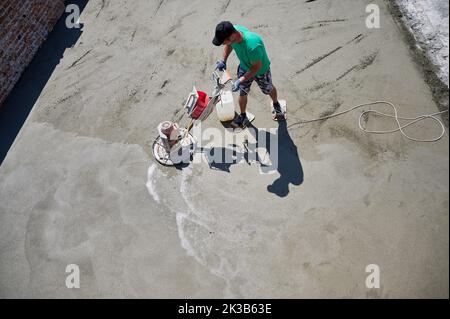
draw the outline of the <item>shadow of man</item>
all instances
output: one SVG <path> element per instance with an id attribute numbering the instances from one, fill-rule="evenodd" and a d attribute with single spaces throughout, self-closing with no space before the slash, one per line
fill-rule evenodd
<path id="1" fill-rule="evenodd" d="M 303 171 L 298 152 L 297 147 L 290 136 L 287 127 L 286 121 L 281 121 L 277 130 L 278 144 L 278 165 L 277 169 L 280 175 L 272 184 L 267 186 L 268 191 L 282 197 L 286 197 L 289 192 L 289 183 L 298 186 L 302 184 L 304 179 Z"/>
<path id="2" fill-rule="evenodd" d="M 304 177 L 303 171 L 298 152 L 297 147 L 290 136 L 287 127 L 286 121 L 280 121 L 275 134 L 251 125 L 247 129 L 247 134 L 252 135 L 256 143 L 248 145 L 247 152 L 242 153 L 236 150 L 237 145 L 233 143 L 231 150 L 227 147 L 223 147 L 201 148 L 201 153 L 205 154 L 210 168 L 219 170 L 230 173 L 230 166 L 240 163 L 244 159 L 248 164 L 250 160 L 248 152 L 253 152 L 253 159 L 261 165 L 261 171 L 267 173 L 276 170 L 280 176 L 272 184 L 267 186 L 268 191 L 280 197 L 286 197 L 289 193 L 289 184 L 297 186 L 302 185 Z M 266 155 L 262 160 L 257 151 L 258 148 L 264 148 L 269 156 L 272 165 L 265 163 Z"/>
<path id="3" fill-rule="evenodd" d="M 287 127 L 286 121 L 280 121 L 275 137 L 276 138 L 271 138 L 272 133 L 265 131 L 265 139 L 268 143 L 266 146 L 267 152 L 269 153 L 272 163 L 280 175 L 272 184 L 267 186 L 268 191 L 280 197 L 286 197 L 289 193 L 289 185 L 291 184 L 297 186 L 302 185 L 304 178 L 303 171 L 298 152 L 297 147 L 290 136 Z M 254 127 L 257 134 L 253 136 L 257 139 L 262 137 L 261 131 Z M 274 141 L 278 145 L 271 145 Z"/>

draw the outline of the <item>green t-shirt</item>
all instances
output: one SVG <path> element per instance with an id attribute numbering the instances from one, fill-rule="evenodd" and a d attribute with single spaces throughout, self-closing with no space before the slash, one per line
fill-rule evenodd
<path id="1" fill-rule="evenodd" d="M 260 60 L 262 61 L 262 66 L 260 70 L 255 74 L 259 76 L 267 72 L 270 65 L 270 61 L 267 55 L 264 44 L 262 38 L 258 34 L 251 32 L 246 28 L 242 26 L 238 25 L 234 25 L 235 29 L 243 33 L 243 41 L 240 43 L 235 43 L 231 44 L 232 48 L 236 53 L 240 61 L 240 66 L 244 71 L 248 71 L 254 63 Z"/>

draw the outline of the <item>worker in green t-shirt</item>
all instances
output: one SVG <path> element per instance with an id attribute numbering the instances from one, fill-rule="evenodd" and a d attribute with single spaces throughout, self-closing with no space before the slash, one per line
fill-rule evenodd
<path id="1" fill-rule="evenodd" d="M 248 121 L 246 114 L 247 98 L 252 82 L 255 80 L 264 94 L 268 94 L 271 98 L 273 102 L 273 111 L 276 116 L 283 114 L 277 98 L 277 91 L 272 82 L 270 67 L 270 61 L 267 55 L 262 38 L 257 34 L 240 25 L 234 25 L 228 21 L 222 21 L 216 27 L 215 36 L 212 42 L 217 46 L 224 45 L 223 59 L 217 62 L 217 68 L 221 71 L 226 70 L 226 62 L 229 55 L 234 50 L 240 62 L 237 72 L 238 79 L 233 83 L 233 92 L 240 91 L 239 97 L 240 115 L 231 123 L 235 127 L 240 127 L 246 125 Z"/>

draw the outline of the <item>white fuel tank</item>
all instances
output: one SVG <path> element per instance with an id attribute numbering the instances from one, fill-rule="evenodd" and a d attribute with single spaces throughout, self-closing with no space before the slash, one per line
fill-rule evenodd
<path id="1" fill-rule="evenodd" d="M 220 97 L 221 99 L 216 105 L 217 115 L 220 121 L 223 122 L 231 121 L 234 119 L 235 113 L 235 108 L 233 96 L 231 91 L 223 91 Z"/>

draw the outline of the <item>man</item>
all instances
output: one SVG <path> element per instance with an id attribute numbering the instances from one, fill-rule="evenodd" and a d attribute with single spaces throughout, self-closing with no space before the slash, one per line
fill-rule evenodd
<path id="1" fill-rule="evenodd" d="M 217 46 L 224 45 L 223 59 L 217 62 L 217 68 L 221 71 L 226 70 L 226 62 L 231 52 L 235 51 L 240 62 L 237 72 L 238 79 L 233 83 L 233 92 L 240 91 L 239 97 L 240 115 L 232 121 L 232 127 L 239 127 L 246 126 L 249 122 L 246 114 L 247 98 L 252 82 L 255 80 L 263 93 L 269 95 L 273 102 L 273 112 L 275 116 L 284 116 L 277 98 L 277 91 L 272 82 L 270 66 L 270 61 L 267 55 L 262 38 L 258 34 L 251 32 L 245 27 L 238 25 L 234 25 L 228 21 L 222 21 L 216 27 L 215 36 L 212 42 Z"/>

